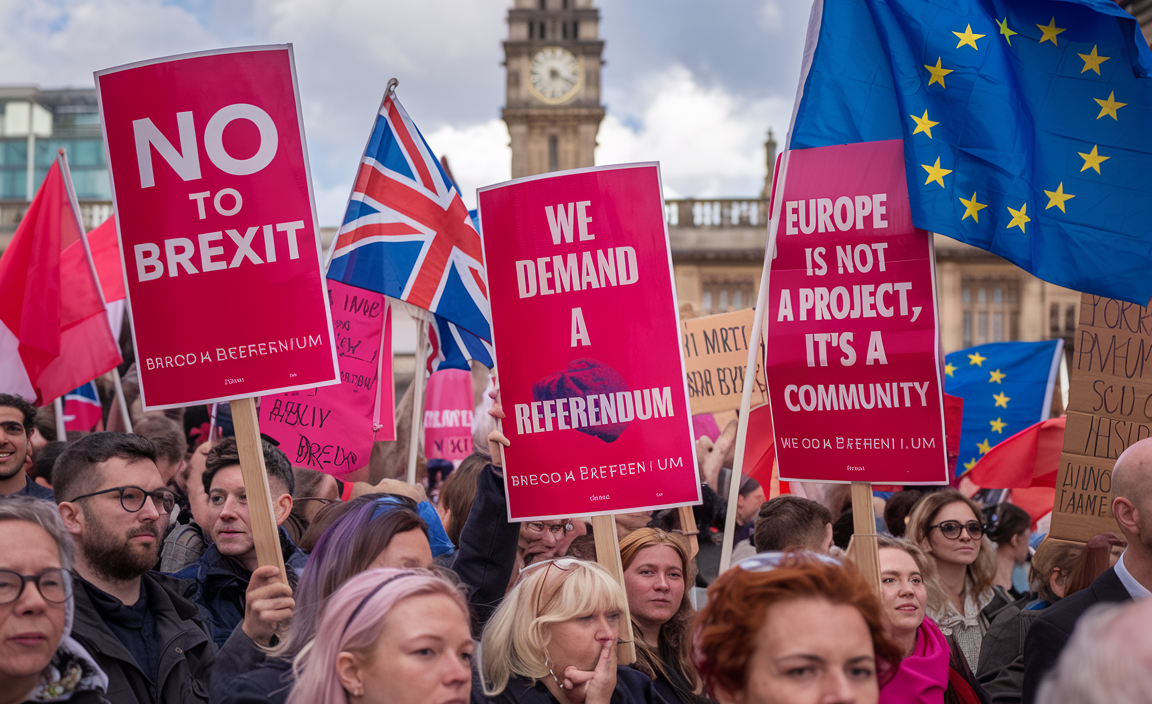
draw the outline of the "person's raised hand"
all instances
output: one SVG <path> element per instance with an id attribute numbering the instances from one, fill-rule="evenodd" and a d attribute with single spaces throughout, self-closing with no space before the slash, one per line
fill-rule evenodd
<path id="1" fill-rule="evenodd" d="M 569 692 L 569 701 L 587 704 L 609 704 L 615 689 L 617 677 L 615 656 L 616 650 L 616 642 L 603 643 L 600 656 L 593 671 L 583 671 L 571 665 L 564 670 L 564 681 L 561 687 Z"/>
<path id="2" fill-rule="evenodd" d="M 502 448 L 510 445 L 510 442 L 498 427 L 490 432 L 487 438 L 489 445 L 489 451 L 492 459 L 491 463 L 498 475 L 502 475 Z M 489 392 L 493 400 L 492 406 L 488 409 L 487 413 L 498 421 L 507 417 L 502 408 L 499 389 L 493 374 L 494 389 Z"/>
<path id="3" fill-rule="evenodd" d="M 273 635 L 277 634 L 282 624 L 286 624 L 292 617 L 295 604 L 290 587 L 281 580 L 279 568 L 272 565 L 259 566 L 252 574 L 245 596 L 245 616 L 242 626 L 243 631 L 257 644 L 268 646 Z"/>

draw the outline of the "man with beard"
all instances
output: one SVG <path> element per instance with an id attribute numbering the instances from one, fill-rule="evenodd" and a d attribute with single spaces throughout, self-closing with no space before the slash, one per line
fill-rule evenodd
<path id="1" fill-rule="evenodd" d="M 156 465 L 157 450 L 151 440 L 135 435 L 101 431 L 83 437 L 60 454 L 53 471 L 54 483 L 60 514 L 76 546 L 73 637 L 91 653 L 109 677 L 108 699 L 119 704 L 207 702 L 209 677 L 216 654 L 206 613 L 180 595 L 189 587 L 177 579 L 148 571 L 157 563 L 163 530 L 175 500 L 166 488 Z"/>
<path id="2" fill-rule="evenodd" d="M 0 498 L 22 495 L 49 501 L 53 501 L 53 491 L 34 482 L 25 471 L 25 465 L 31 449 L 31 441 L 36 413 L 35 407 L 22 397 L 10 394 L 0 393 Z"/>

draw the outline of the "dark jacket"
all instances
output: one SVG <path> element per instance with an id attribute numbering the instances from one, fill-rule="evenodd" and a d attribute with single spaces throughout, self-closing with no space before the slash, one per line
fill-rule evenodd
<path id="1" fill-rule="evenodd" d="M 294 683 L 291 661 L 281 658 L 266 658 L 264 653 L 240 628 L 236 630 L 220 652 L 220 661 L 211 691 L 210 704 L 284 704 Z"/>
<path id="2" fill-rule="evenodd" d="M 246 592 L 252 574 L 235 560 L 220 553 L 216 545 L 212 543 L 198 561 L 173 575 L 179 579 L 190 580 L 192 585 L 185 596 L 205 608 L 211 618 L 213 640 L 220 649 L 244 617 Z M 307 555 L 298 549 L 281 527 L 279 531 L 284 562 L 291 586 L 295 587 L 296 580 L 307 561 Z"/>
<path id="3" fill-rule="evenodd" d="M 1006 607 L 994 616 L 982 642 L 979 664 L 976 673 L 977 679 L 988 693 L 993 704 L 1020 704 L 1024 670 L 1023 657 L 1026 635 L 1032 624 L 1043 611 L 1039 608 L 1026 609 L 1028 601 L 1035 598 L 1035 594 L 1030 594 Z"/>
<path id="4" fill-rule="evenodd" d="M 150 572 L 141 577 L 154 621 L 159 653 L 158 682 L 152 683 L 139 667 L 135 659 L 101 618 L 84 588 L 74 589 L 75 615 L 72 635 L 93 657 L 109 678 L 107 699 L 115 704 L 147 704 L 153 702 L 167 704 L 199 703 L 208 702 L 209 683 L 217 650 L 211 639 L 207 614 L 195 604 L 181 596 L 187 587 L 185 583 L 172 577 Z"/>
<path id="5" fill-rule="evenodd" d="M 1028 631 L 1024 649 L 1024 668 L 1022 694 L 1022 704 L 1033 704 L 1041 682 L 1048 670 L 1055 665 L 1070 637 L 1080 616 L 1092 606 L 1098 603 L 1112 603 L 1128 601 L 1132 598 L 1117 575 L 1114 568 L 1109 568 L 1088 587 L 1065 598 L 1041 612 Z"/>
<path id="6" fill-rule="evenodd" d="M 460 536 L 460 543 L 452 569 L 468 587 L 475 620 L 473 635 L 477 635 L 504 597 L 515 565 L 520 526 L 517 522 L 510 523 L 507 518 L 507 503 L 502 479 L 496 475 L 491 464 L 480 473 L 475 499 Z"/>
<path id="7" fill-rule="evenodd" d="M 473 672 L 471 704 L 497 703 L 502 704 L 555 704 L 556 700 L 541 681 L 533 685 L 527 679 L 517 678 L 510 681 L 502 693 L 494 697 L 487 697 L 483 691 L 480 674 Z M 617 666 L 617 683 L 611 699 L 611 704 L 667 704 L 654 688 L 652 680 L 646 675 L 626 666 Z"/>

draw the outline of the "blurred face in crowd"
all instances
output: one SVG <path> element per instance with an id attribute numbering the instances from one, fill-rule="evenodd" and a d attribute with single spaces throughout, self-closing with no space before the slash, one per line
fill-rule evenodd
<path id="1" fill-rule="evenodd" d="M 14 407 L 0 406 L 0 481 L 10 479 L 24 470 L 26 459 L 29 454 L 30 445 L 27 430 L 24 425 L 24 417 L 22 412 Z M 23 482 L 20 482 L 21 486 L 16 489 L 23 488 Z"/>
<path id="2" fill-rule="evenodd" d="M 746 688 L 738 692 L 718 691 L 719 704 L 877 704 L 879 692 L 873 643 L 867 624 L 857 609 L 848 605 L 834 605 L 823 599 L 805 598 L 775 604 L 768 609 L 747 667 Z"/>
<path id="3" fill-rule="evenodd" d="M 140 502 L 141 490 L 149 493 L 163 489 L 164 485 L 154 463 L 147 459 L 135 459 L 130 462 L 122 458 L 114 457 L 97 465 L 96 469 L 102 480 L 96 491 L 125 486 L 123 502 L 120 492 L 112 491 L 60 504 L 61 515 L 88 567 L 99 576 L 117 582 L 127 582 L 137 578 L 156 565 L 160 553 L 162 536 L 168 517 L 152 498 L 146 497 Z M 140 506 L 139 510 L 129 511 L 124 506 Z"/>
<path id="4" fill-rule="evenodd" d="M 520 533 L 518 546 L 525 563 L 555 558 L 561 555 L 560 548 L 570 543 L 566 538 L 576 528 L 570 519 L 542 521 L 521 523 Z"/>
<path id="5" fill-rule="evenodd" d="M 1027 560 L 1029 556 L 1029 543 L 1032 533 L 1030 528 L 1012 537 L 1011 542 L 1001 546 L 997 549 L 1011 551 L 1014 562 L 1018 565 L 1024 564 Z"/>
<path id="6" fill-rule="evenodd" d="M 881 599 L 888 622 L 889 634 L 899 641 L 900 636 L 915 632 L 920 626 L 925 616 L 927 596 L 923 577 L 915 560 L 907 551 L 894 548 L 880 548 L 879 553 L 879 565 L 881 573 Z"/>
<path id="7" fill-rule="evenodd" d="M 980 539 L 971 535 L 967 527 L 972 522 L 979 523 L 979 519 L 965 502 L 953 502 L 941 508 L 929 525 L 938 527 L 931 528 L 928 537 L 932 555 L 938 560 L 954 564 L 969 565 L 975 561 L 979 553 L 981 545 Z M 947 538 L 944 530 L 950 522 L 965 527 L 953 538 Z"/>
<path id="8" fill-rule="evenodd" d="M 249 513 L 247 496 L 240 465 L 232 465 L 221 469 L 213 475 L 211 487 L 208 494 L 210 535 L 221 554 L 234 558 L 249 570 L 254 570 L 258 566 Z M 270 479 L 269 483 L 274 499 L 275 519 L 278 525 L 286 518 L 291 509 L 291 499 L 278 480 Z"/>
<path id="9" fill-rule="evenodd" d="M 473 644 L 467 617 L 458 604 L 444 594 L 427 594 L 408 597 L 398 602 L 385 617 L 377 640 L 367 652 L 341 652 L 337 659 L 337 673 L 352 702 L 359 704 L 467 704 L 470 694 Z"/>
<path id="10" fill-rule="evenodd" d="M 369 569 L 384 567 L 406 569 L 417 568 L 426 569 L 431 567 L 433 559 L 429 542 L 423 531 L 416 528 L 394 535 L 384 550 L 379 553 L 373 562 L 369 565 Z"/>
<path id="11" fill-rule="evenodd" d="M 765 493 L 762 487 L 758 487 L 746 496 L 738 495 L 737 502 L 737 523 L 743 525 L 755 518 L 760 508 L 766 499 Z"/>
<path id="12" fill-rule="evenodd" d="M 64 583 L 58 547 L 48 532 L 34 523 L 18 520 L 7 520 L 0 523 L 4 539 L 0 543 L 0 652 L 0 691 L 9 697 L 27 694 L 38 681 L 40 673 L 52 659 L 62 637 L 65 622 Z M 20 582 L 19 576 L 41 575 L 40 587 L 31 582 Z M 51 597 L 45 599 L 42 590 Z M 22 696 L 15 701 L 25 701 Z"/>
<path id="13" fill-rule="evenodd" d="M 685 589 L 684 570 L 680 555 L 674 548 L 666 545 L 655 545 L 638 551 L 624 573 L 624 578 L 631 617 L 639 624 L 644 631 L 658 633 L 661 626 L 673 617 L 680 607 Z"/>

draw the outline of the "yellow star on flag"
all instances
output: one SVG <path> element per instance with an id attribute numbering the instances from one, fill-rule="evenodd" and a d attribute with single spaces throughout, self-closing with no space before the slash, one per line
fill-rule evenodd
<path id="1" fill-rule="evenodd" d="M 995 400 L 995 407 L 1000 407 L 1007 408 L 1007 405 L 1010 400 L 1010 397 L 1007 397 L 1002 391 L 998 394 L 992 395 Z"/>
<path id="2" fill-rule="evenodd" d="M 1007 209 L 1013 217 L 1006 229 L 1010 229 L 1012 227 L 1019 227 L 1022 232 L 1026 233 L 1025 227 L 1025 223 L 1030 222 L 1031 218 L 1026 215 L 1026 203 L 1024 203 L 1018 211 L 1009 207 Z"/>
<path id="3" fill-rule="evenodd" d="M 1057 35 L 1067 30 L 1064 28 L 1060 28 L 1056 26 L 1054 17 L 1053 16 L 1048 26 L 1046 26 L 1037 24 L 1036 26 L 1044 33 L 1039 43 L 1043 43 L 1046 41 L 1051 41 L 1054 45 L 1058 46 Z"/>
<path id="4" fill-rule="evenodd" d="M 1058 207 L 1061 211 L 1066 213 L 1065 206 L 1065 202 L 1070 199 L 1075 197 L 1075 195 L 1069 194 L 1065 194 L 1062 189 L 1062 181 L 1056 191 L 1044 191 L 1050 199 L 1046 209 L 1053 207 Z"/>
<path id="5" fill-rule="evenodd" d="M 990 421 L 991 429 L 1001 435 L 1005 426 L 1006 428 L 1007 423 L 1002 421 L 1001 418 L 999 418 Z"/>
<path id="6" fill-rule="evenodd" d="M 930 166 L 922 164 L 921 166 L 930 174 L 925 182 L 925 186 L 934 181 L 935 181 L 944 188 L 942 177 L 952 172 L 952 170 L 946 169 L 940 167 L 940 156 L 935 160 L 935 164 Z"/>
<path id="7" fill-rule="evenodd" d="M 977 458 L 973 458 L 963 464 L 964 468 L 969 471 L 974 468 L 977 462 Z"/>
<path id="8" fill-rule="evenodd" d="M 989 383 L 1001 383 L 1004 378 L 1006 378 L 1006 374 L 1002 373 L 998 368 L 990 373 Z"/>
<path id="9" fill-rule="evenodd" d="M 987 438 L 982 442 L 976 444 L 981 455 L 985 454 L 991 450 L 991 446 Z"/>
<path id="10" fill-rule="evenodd" d="M 1009 45 L 1011 44 L 1010 36 L 1018 34 L 1016 32 L 1008 28 L 1007 23 L 1007 16 L 1003 21 L 997 20 L 997 24 L 999 25 L 999 33 L 1005 38 Z"/>
<path id="11" fill-rule="evenodd" d="M 932 76 L 929 82 L 928 86 L 938 82 L 944 89 L 945 87 L 944 76 L 954 71 L 950 69 L 943 69 L 941 65 L 941 58 L 938 57 L 937 63 L 935 66 L 925 65 L 924 66 Z"/>
<path id="12" fill-rule="evenodd" d="M 1117 112 L 1118 109 L 1127 105 L 1127 103 L 1121 103 L 1114 100 L 1114 91 L 1109 94 L 1108 100 L 1094 99 L 1101 107 L 1101 111 L 1096 119 L 1099 119 L 1106 115 L 1113 117 L 1113 119 L 1118 121 Z"/>
<path id="13" fill-rule="evenodd" d="M 912 135 L 923 132 L 931 139 L 932 137 L 931 128 L 939 124 L 937 121 L 931 121 L 928 117 L 928 113 L 925 109 L 923 117 L 918 117 L 913 114 L 909 116 L 915 121 L 917 126 Z"/>
<path id="14" fill-rule="evenodd" d="M 985 357 L 981 356 L 979 352 L 975 352 L 975 353 L 967 355 L 970 361 L 970 365 L 982 366 L 982 362 L 988 359 Z"/>
<path id="15" fill-rule="evenodd" d="M 956 48 L 960 48 L 965 45 L 970 45 L 975 51 L 979 49 L 975 40 L 986 36 L 982 34 L 976 34 L 972 32 L 971 24 L 969 24 L 963 33 L 954 31 L 953 34 L 960 40 Z"/>
<path id="16" fill-rule="evenodd" d="M 987 204 L 979 204 L 976 198 L 976 192 L 974 192 L 972 196 L 971 200 L 966 200 L 961 197 L 959 201 L 965 205 L 966 210 L 962 218 L 962 220 L 970 216 L 978 223 L 978 211 L 987 207 Z"/>
<path id="17" fill-rule="evenodd" d="M 946 375 L 950 377 L 954 377 L 954 373 L 957 368 L 950 363 L 946 363 L 945 369 Z"/>
<path id="18" fill-rule="evenodd" d="M 1081 73 L 1091 70 L 1101 75 L 1099 66 L 1111 57 L 1099 56 L 1097 52 L 1098 48 L 1095 44 L 1090 54 L 1078 54 L 1085 63 Z"/>
<path id="19" fill-rule="evenodd" d="M 1090 168 L 1094 169 L 1098 174 L 1101 173 L 1100 168 L 1100 164 L 1104 161 L 1112 157 L 1098 155 L 1098 145 L 1094 145 L 1090 153 L 1078 153 L 1084 160 L 1085 162 L 1081 170 L 1081 172 Z"/>

